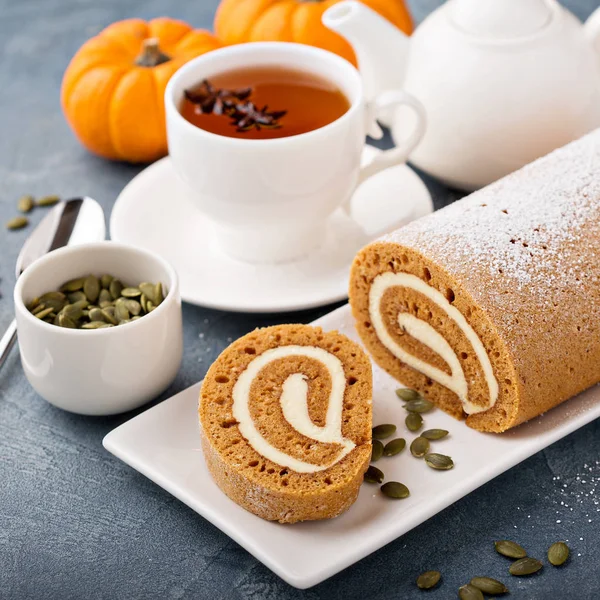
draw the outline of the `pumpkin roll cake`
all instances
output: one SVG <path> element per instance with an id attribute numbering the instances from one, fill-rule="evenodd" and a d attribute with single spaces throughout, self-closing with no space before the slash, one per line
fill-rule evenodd
<path id="1" fill-rule="evenodd" d="M 255 330 L 231 344 L 217 359 L 207 373 L 202 386 L 199 406 L 202 446 L 208 468 L 221 490 L 243 508 L 265 519 L 286 522 L 332 518 L 347 510 L 355 501 L 371 456 L 371 412 L 372 378 L 370 361 L 360 347 L 341 334 L 303 325 L 282 325 Z"/>
<path id="2" fill-rule="evenodd" d="M 355 259 L 351 273 L 350 300 L 358 332 L 377 363 L 406 386 L 413 387 L 445 411 L 480 431 L 501 432 L 539 415 L 600 381 L 600 129 L 458 202 L 379 239 L 362 250 Z"/>

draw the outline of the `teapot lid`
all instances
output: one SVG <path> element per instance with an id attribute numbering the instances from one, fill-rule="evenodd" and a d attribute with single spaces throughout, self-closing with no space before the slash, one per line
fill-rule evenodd
<path id="1" fill-rule="evenodd" d="M 471 34 L 492 38 L 515 38 L 533 34 L 548 24 L 552 17 L 552 11 L 548 0 L 452 0 L 449 7 L 451 20 L 462 30 Z"/>

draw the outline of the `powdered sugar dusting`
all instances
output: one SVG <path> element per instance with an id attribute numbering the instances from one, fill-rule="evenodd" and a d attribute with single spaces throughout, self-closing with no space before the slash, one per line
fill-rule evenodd
<path id="1" fill-rule="evenodd" d="M 591 338 L 600 317 L 598 286 L 600 279 L 600 129 L 450 206 L 383 237 L 380 241 L 394 242 L 415 249 L 445 268 L 488 313 L 500 333 L 513 346 L 521 341 L 539 350 L 548 351 L 556 340 L 552 333 L 558 327 L 571 334 Z M 535 318 L 538 327 L 529 329 L 522 325 Z"/>

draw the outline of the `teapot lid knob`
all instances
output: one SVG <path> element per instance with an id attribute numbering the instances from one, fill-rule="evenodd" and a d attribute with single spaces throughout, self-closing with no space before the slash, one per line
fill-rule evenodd
<path id="1" fill-rule="evenodd" d="M 462 30 L 475 35 L 493 38 L 515 38 L 531 34 L 541 29 L 550 22 L 553 12 L 549 4 L 555 0 L 451 0 L 449 8 L 452 21 Z"/>

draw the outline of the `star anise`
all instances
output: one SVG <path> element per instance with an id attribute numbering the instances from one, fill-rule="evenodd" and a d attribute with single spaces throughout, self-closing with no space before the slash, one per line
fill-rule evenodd
<path id="1" fill-rule="evenodd" d="M 228 115 L 234 112 L 237 103 L 245 101 L 251 94 L 251 88 L 246 88 L 237 90 L 219 89 L 216 88 L 205 78 L 198 87 L 184 92 L 187 99 L 196 105 L 196 110 L 201 113 L 206 114 L 213 113 L 219 115 L 223 114 Z"/>
<path id="2" fill-rule="evenodd" d="M 253 102 L 249 101 L 242 104 L 236 104 L 234 111 L 230 114 L 233 124 L 237 126 L 237 132 L 245 132 L 254 129 L 260 130 L 263 129 L 274 129 L 282 127 L 279 121 L 287 112 L 286 110 L 269 112 L 266 104 L 262 109 L 258 109 Z"/>

